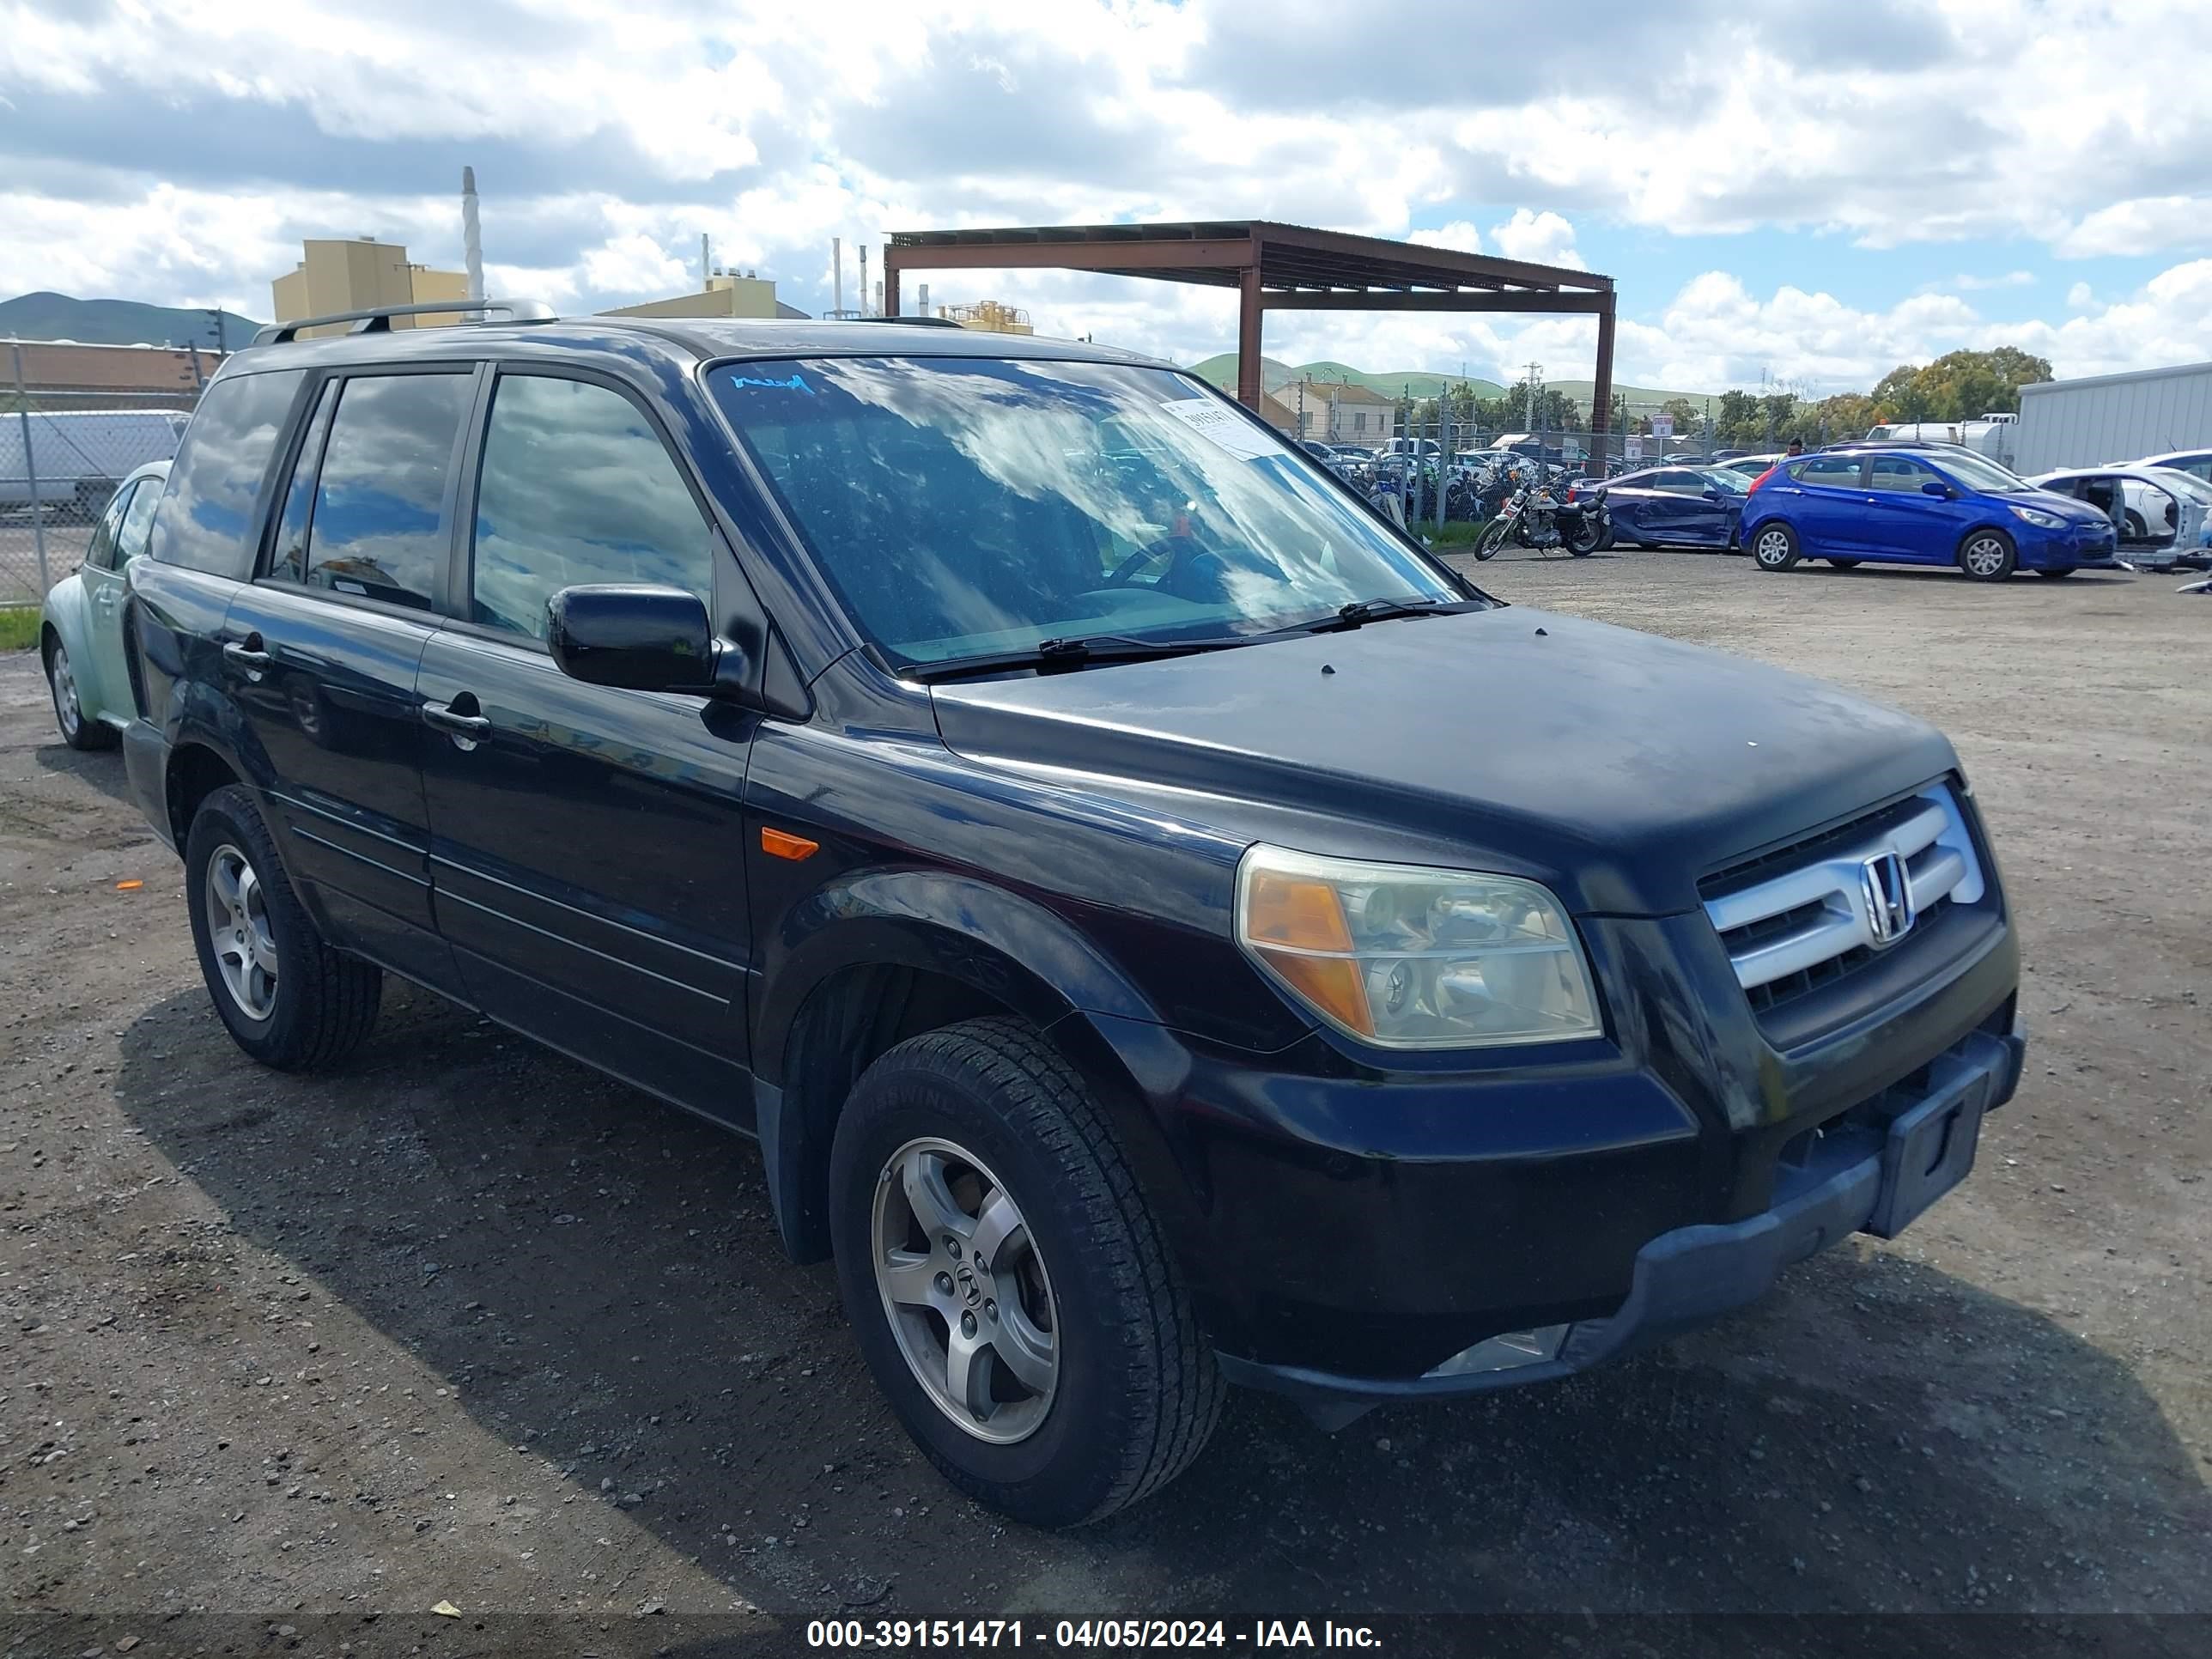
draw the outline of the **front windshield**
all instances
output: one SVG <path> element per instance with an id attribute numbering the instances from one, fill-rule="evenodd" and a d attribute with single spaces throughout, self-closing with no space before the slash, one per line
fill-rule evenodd
<path id="1" fill-rule="evenodd" d="M 2169 492 L 2203 504 L 2212 505 L 2212 486 L 2191 475 L 2177 470 L 2162 468 L 2147 471 L 2145 475 L 2149 481 Z"/>
<path id="2" fill-rule="evenodd" d="M 1186 377 L 1168 370 L 1110 363 L 945 358 L 821 358 L 725 364 L 708 377 L 720 405 L 860 626 L 902 665 L 932 665 L 1103 634 L 1163 643 L 1238 635 L 1324 619 L 1355 600 L 1464 599 L 1440 571 L 1393 537 L 1311 459 Z"/>
<path id="3" fill-rule="evenodd" d="M 2018 493 L 2034 489 L 2025 480 L 1998 465 L 1969 453 L 1945 453 L 1937 459 L 1937 464 L 1958 482 L 1972 489 L 1984 493 Z"/>

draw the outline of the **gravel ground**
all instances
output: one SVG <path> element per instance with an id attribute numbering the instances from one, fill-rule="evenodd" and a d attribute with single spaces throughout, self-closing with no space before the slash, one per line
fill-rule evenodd
<path id="1" fill-rule="evenodd" d="M 2212 825 L 2212 602 L 2174 595 L 2175 578 L 2088 575 L 1980 589 L 1949 574 L 1814 569 L 1766 578 L 1739 559 L 1647 554 L 1485 565 L 1480 578 L 1504 597 L 1689 638 L 1830 677 L 1941 722 L 1958 741 L 1995 830 L 2026 941 L 2032 1057 L 2021 1098 L 1989 1122 L 1972 1180 L 1895 1245 L 1856 1238 L 1790 1273 L 1777 1295 L 1717 1328 L 1571 1382 L 1439 1408 L 1377 1413 L 1330 1437 L 1275 1400 L 1241 1395 L 1200 1464 L 1149 1505 L 1072 1535 L 1010 1529 L 951 1492 L 908 1446 L 860 1365 L 826 1267 L 793 1269 L 777 1255 L 753 1149 L 402 986 L 389 988 L 378 1036 L 341 1074 L 292 1079 L 246 1063 L 209 1012 L 190 951 L 179 867 L 125 801 L 119 759 L 59 747 L 33 657 L 0 658 L 0 1651 L 180 1652 L 236 1614 L 234 1649 L 488 1650 L 514 1629 L 589 1633 L 541 1650 L 668 1651 L 678 1629 L 784 1630 L 823 1615 L 1615 1610 L 2212 1612 L 2212 1272 L 2204 981 L 2212 957 L 2204 851 Z"/>

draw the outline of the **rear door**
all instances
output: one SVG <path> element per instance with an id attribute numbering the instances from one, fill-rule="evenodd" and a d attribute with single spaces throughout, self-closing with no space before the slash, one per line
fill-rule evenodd
<path id="1" fill-rule="evenodd" d="M 1813 556 L 1863 555 L 1870 551 L 1866 532 L 1862 461 L 1856 454 L 1845 453 L 1813 455 L 1796 463 L 1784 463 L 1784 476 L 1771 482 L 1765 488 L 1779 491 L 1787 504 L 1784 512 L 1798 530 L 1802 550 Z"/>
<path id="2" fill-rule="evenodd" d="M 563 675 L 545 648 L 546 600 L 570 584 L 648 581 L 697 592 L 718 618 L 749 595 L 693 482 L 643 404 L 611 380 L 501 368 L 480 441 L 454 607 L 462 618 L 431 639 L 421 663 L 417 700 L 440 728 L 427 732 L 424 766 L 439 920 L 478 1006 L 551 1045 L 707 1113 L 750 1125 L 745 992 L 750 951 L 741 803 L 756 716 L 702 698 L 592 686 Z"/>
<path id="3" fill-rule="evenodd" d="M 479 386 L 474 365 L 439 365 L 434 369 L 368 366 L 326 379 L 299 438 L 258 579 L 236 598 L 224 622 L 225 674 L 274 775 L 269 795 L 288 870 L 330 938 L 445 991 L 459 988 L 451 954 L 437 935 L 430 900 L 429 834 L 420 771 L 425 736 L 415 695 L 416 672 L 447 591 L 459 456 Z"/>
<path id="4" fill-rule="evenodd" d="M 1864 521 L 1869 544 L 1884 557 L 1926 563 L 1950 563 L 1969 515 L 1954 498 L 1957 492 L 1929 466 L 1908 456 L 1876 454 L 1867 465 Z M 1949 494 L 1941 498 L 1925 493 L 1924 485 L 1941 484 Z"/>

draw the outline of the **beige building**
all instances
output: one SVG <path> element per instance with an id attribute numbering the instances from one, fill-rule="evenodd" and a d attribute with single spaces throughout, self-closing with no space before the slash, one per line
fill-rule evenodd
<path id="1" fill-rule="evenodd" d="M 302 258 L 294 270 L 272 283 L 275 321 L 288 322 L 307 317 L 374 308 L 462 300 L 467 297 L 466 273 L 440 270 L 409 262 L 405 246 L 363 239 L 304 240 Z M 428 326 L 459 321 L 459 313 L 447 313 L 393 320 L 399 326 Z M 310 333 L 340 332 L 342 325 Z"/>
<path id="2" fill-rule="evenodd" d="M 803 315 L 779 304 L 773 280 L 719 271 L 710 276 L 702 291 L 612 309 L 600 314 L 645 317 L 775 319 L 779 316 Z"/>
<path id="3" fill-rule="evenodd" d="M 1321 441 L 1379 447 L 1392 436 L 1397 408 L 1396 400 L 1358 385 L 1306 380 L 1285 385 L 1270 395 L 1290 410 L 1296 435 Z"/>
<path id="4" fill-rule="evenodd" d="M 962 327 L 977 331 L 1027 337 L 1035 331 L 1027 312 L 994 301 L 984 301 L 969 304 L 939 306 L 937 309 L 938 317 L 958 323 Z"/>

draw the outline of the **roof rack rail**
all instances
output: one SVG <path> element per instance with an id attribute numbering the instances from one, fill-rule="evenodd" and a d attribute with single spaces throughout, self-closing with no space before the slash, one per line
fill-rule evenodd
<path id="1" fill-rule="evenodd" d="M 251 344 L 291 343 L 302 330 L 340 323 L 353 323 L 349 334 L 390 331 L 393 318 L 471 313 L 499 313 L 501 321 L 534 322 L 558 320 L 557 314 L 542 300 L 459 300 L 400 306 L 382 307 L 321 315 L 264 326 L 257 331 Z"/>

